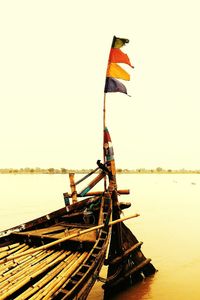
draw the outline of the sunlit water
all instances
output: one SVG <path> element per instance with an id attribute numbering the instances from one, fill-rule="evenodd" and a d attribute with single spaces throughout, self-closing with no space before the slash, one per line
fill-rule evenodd
<path id="1" fill-rule="evenodd" d="M 200 205 L 200 175 L 118 175 L 118 188 L 130 188 L 131 194 L 127 196 L 121 196 L 119 200 L 126 201 L 130 201 L 133 205 L 123 213 L 127 215 L 137 212 L 140 213 L 141 217 L 127 221 L 126 224 L 135 234 L 139 241 L 143 241 L 142 251 L 147 258 L 152 258 L 152 262 L 158 271 L 154 276 L 148 278 L 125 291 L 120 292 L 113 300 L 131 299 L 138 300 L 142 300 L 147 299 L 152 300 L 184 300 L 189 299 L 196 300 L 200 300 L 200 223 L 199 219 Z M 70 190 L 67 175 L 0 175 L 0 230 L 6 229 L 10 227 L 21 223 L 55 210 L 60 208 L 64 205 L 62 193 Z M 101 287 L 101 283 L 97 282 L 93 288 L 88 299 L 93 299 L 98 300 L 103 299 L 103 291 Z M 103 270 L 101 275 L 105 277 L 105 270 Z"/>

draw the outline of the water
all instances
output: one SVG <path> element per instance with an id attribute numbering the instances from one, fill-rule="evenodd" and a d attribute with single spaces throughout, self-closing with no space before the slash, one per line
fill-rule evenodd
<path id="1" fill-rule="evenodd" d="M 200 198 L 200 175 L 137 175 L 118 175 L 118 189 L 131 188 L 131 194 L 127 196 L 121 196 L 120 200 L 125 201 L 129 201 L 133 204 L 128 210 L 124 211 L 124 216 L 138 212 L 141 216 L 135 219 L 126 221 L 126 225 L 134 232 L 139 241 L 143 241 L 142 251 L 146 257 L 152 258 L 152 262 L 159 271 L 153 276 L 148 278 L 125 291 L 120 292 L 113 300 L 131 299 L 138 300 L 180 300 L 190 299 L 195 300 L 200 300 L 200 289 L 199 285 L 200 271 L 200 228 L 199 224 Z M 64 205 L 62 193 L 69 190 L 68 180 L 67 175 L 0 175 L 0 230 L 5 229 L 60 208 Z M 99 281 L 93 288 L 88 299 L 92 299 L 99 300 L 103 299 L 103 292 Z M 105 276 L 105 269 L 103 269 L 100 275 Z"/>

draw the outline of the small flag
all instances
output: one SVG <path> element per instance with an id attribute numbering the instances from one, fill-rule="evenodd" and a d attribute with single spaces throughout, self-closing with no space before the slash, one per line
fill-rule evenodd
<path id="1" fill-rule="evenodd" d="M 107 72 L 106 76 L 108 77 L 112 77 L 121 79 L 129 81 L 130 79 L 130 75 L 122 68 L 117 64 L 115 63 L 111 63 L 109 64 L 108 65 Z"/>
<path id="2" fill-rule="evenodd" d="M 114 179 L 116 174 L 116 168 L 115 166 L 114 153 L 111 138 L 108 130 L 107 127 L 105 127 L 104 132 L 104 154 L 106 166 L 108 167 Z"/>
<path id="3" fill-rule="evenodd" d="M 106 93 L 111 92 L 119 92 L 127 94 L 127 90 L 125 86 L 118 80 L 114 78 L 110 77 L 107 77 L 106 79 L 104 92 Z"/>
<path id="4" fill-rule="evenodd" d="M 108 130 L 107 127 L 104 130 L 104 152 L 106 160 L 106 162 L 108 162 L 114 159 L 114 152 L 113 150 L 111 138 Z"/>
<path id="5" fill-rule="evenodd" d="M 110 47 L 115 48 L 120 48 L 126 44 L 127 43 L 129 43 L 129 40 L 124 38 L 119 38 L 115 36 L 113 38 L 112 46 Z"/>
<path id="6" fill-rule="evenodd" d="M 133 67 L 130 62 L 128 55 L 124 53 L 118 48 L 111 48 L 109 58 L 109 63 L 124 63 L 130 65 L 132 67 Z"/>
<path id="7" fill-rule="evenodd" d="M 124 38 L 119 38 L 115 36 L 114 35 L 113 39 L 109 57 L 106 75 L 106 80 L 104 89 L 104 93 L 113 92 L 119 92 L 127 94 L 127 90 L 125 86 L 118 80 L 116 79 L 121 79 L 129 81 L 130 80 L 130 76 L 119 64 L 119 63 L 123 63 L 127 64 L 132 67 L 131 63 L 127 54 L 123 53 L 120 48 L 126 44 L 127 43 L 129 43 L 129 40 Z"/>

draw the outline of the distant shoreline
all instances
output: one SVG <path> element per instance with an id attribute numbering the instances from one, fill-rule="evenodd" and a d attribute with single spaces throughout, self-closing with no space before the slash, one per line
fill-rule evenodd
<path id="1" fill-rule="evenodd" d="M 46 169 L 42 168 L 23 168 L 17 169 L 13 168 L 3 168 L 5 169 L 0 169 L 0 174 L 52 174 L 67 174 L 71 173 L 80 174 L 86 174 L 92 171 L 92 169 L 73 169 L 59 168 L 61 169 L 54 168 L 50 168 Z M 200 170 L 185 170 L 187 169 L 174 170 L 170 169 L 166 170 L 159 167 L 160 168 L 152 169 L 145 169 L 143 168 L 134 170 L 124 169 L 117 169 L 117 174 L 200 174 Z"/>

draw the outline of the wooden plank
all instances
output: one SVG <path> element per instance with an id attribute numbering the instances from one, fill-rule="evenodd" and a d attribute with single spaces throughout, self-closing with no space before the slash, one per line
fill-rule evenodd
<path id="1" fill-rule="evenodd" d="M 53 225 L 55 226 L 47 227 L 43 228 L 34 230 L 26 231 L 23 233 L 29 234 L 42 235 L 48 233 L 46 234 L 53 232 L 64 230 L 66 229 L 66 227 L 59 225 Z"/>
<path id="2" fill-rule="evenodd" d="M 10 234 L 11 232 L 19 230 L 20 232 L 22 229 L 24 230 L 43 223 L 48 223 L 46 222 L 52 219 L 54 220 L 56 217 L 60 217 L 65 214 L 66 214 L 66 207 L 64 207 L 60 209 L 45 215 L 38 218 L 34 219 L 30 221 L 17 226 L 15 226 L 6 230 L 5 230 L 0 233 L 0 236 L 2 236 Z"/>
<path id="3" fill-rule="evenodd" d="M 141 270 L 142 273 L 142 268 L 143 268 L 151 262 L 151 259 L 145 259 L 145 260 L 125 273 L 123 273 L 118 279 L 114 278 L 116 279 L 110 278 L 112 279 L 107 278 L 105 285 L 103 285 L 103 288 L 106 289 L 111 288 L 120 284 L 124 282 L 123 281 L 127 280 L 127 276 L 128 277 L 137 272 Z"/>
<path id="4" fill-rule="evenodd" d="M 37 234 L 29 232 L 13 232 L 12 235 L 20 236 L 24 236 L 36 238 L 47 239 L 53 239 L 57 240 L 61 239 L 66 238 L 69 236 L 75 235 L 76 236 L 69 239 L 73 241 L 85 242 L 83 241 L 91 242 L 95 242 L 96 240 L 96 233 L 95 231 L 83 234 L 84 235 L 79 236 L 80 229 L 76 228 L 75 228 L 68 231 L 64 231 L 59 233 L 54 233 L 42 235 L 43 234 Z"/>
<path id="5" fill-rule="evenodd" d="M 127 250 L 120 256 L 119 256 L 105 264 L 108 265 L 108 264 L 111 265 L 118 264 L 122 261 L 134 251 L 140 247 L 143 243 L 144 242 L 138 242 L 138 243 L 134 245 Z"/>
<path id="6" fill-rule="evenodd" d="M 94 226 L 94 224 L 90 224 L 78 223 L 71 223 L 61 222 L 58 224 L 62 226 L 66 229 L 67 228 L 71 229 L 69 228 L 83 228 L 85 229 L 90 228 Z"/>
<path id="7" fill-rule="evenodd" d="M 102 197 L 101 202 L 100 210 L 99 215 L 98 225 L 104 224 L 103 223 L 104 219 L 103 212 L 104 207 L 105 197 Z"/>
<path id="8" fill-rule="evenodd" d="M 95 242 L 97 237 L 96 232 L 97 231 L 93 231 L 88 233 L 87 233 L 80 236 L 69 239 L 72 241 L 85 242 Z M 64 238 L 71 234 L 75 234 L 78 233 L 79 230 L 75 230 L 77 231 L 69 232 L 67 235 L 66 232 L 61 233 L 53 235 L 53 238 L 58 239 Z"/>
<path id="9" fill-rule="evenodd" d="M 83 197 L 95 196 L 99 196 L 103 195 L 104 191 L 94 191 L 92 192 L 88 192 L 86 195 L 82 196 Z M 120 195 L 125 195 L 130 194 L 130 190 L 128 189 L 124 189 L 120 190 L 117 190 L 117 193 Z M 72 195 L 67 193 L 63 193 L 64 198 L 66 196 L 70 198 L 72 197 Z M 80 196 L 81 198 L 81 194 L 79 193 L 77 195 L 79 198 Z"/>
<path id="10" fill-rule="evenodd" d="M 102 172 L 97 176 L 89 183 L 87 187 L 82 190 L 79 194 L 81 196 L 86 196 L 87 193 L 99 182 L 101 182 L 99 181 L 107 175 L 103 172 Z"/>

